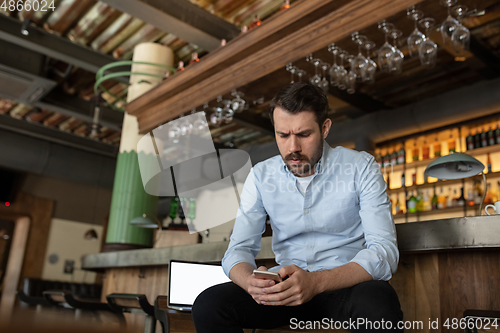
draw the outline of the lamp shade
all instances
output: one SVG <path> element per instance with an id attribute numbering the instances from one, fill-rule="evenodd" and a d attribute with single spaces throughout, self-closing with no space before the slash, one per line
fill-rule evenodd
<path id="1" fill-rule="evenodd" d="M 430 163 L 425 170 L 425 175 L 428 176 L 440 179 L 463 179 L 480 174 L 484 169 L 484 165 L 479 161 L 470 155 L 463 153 L 453 153 L 439 158 Z"/>
<path id="2" fill-rule="evenodd" d="M 135 218 L 130 221 L 130 224 L 138 227 L 145 228 L 150 228 L 154 229 L 155 228 L 159 228 L 159 223 L 150 218 L 145 214 L 142 214 L 144 215 Z"/>

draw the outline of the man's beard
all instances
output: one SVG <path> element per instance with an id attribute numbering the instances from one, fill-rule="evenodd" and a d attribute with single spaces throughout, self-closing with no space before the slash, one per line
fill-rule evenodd
<path id="1" fill-rule="evenodd" d="M 316 149 L 313 153 L 310 159 L 305 155 L 296 152 L 288 154 L 285 158 L 283 158 L 286 165 L 289 171 L 296 176 L 300 177 L 305 174 L 309 173 L 315 166 L 321 157 L 323 150 L 323 139 L 320 140 Z M 298 165 L 291 166 L 288 162 L 295 159 L 301 160 Z"/>

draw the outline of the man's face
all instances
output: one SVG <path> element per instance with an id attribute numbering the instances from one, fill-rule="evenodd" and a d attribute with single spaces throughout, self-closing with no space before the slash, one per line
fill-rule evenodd
<path id="1" fill-rule="evenodd" d="M 316 164 L 322 156 L 323 145 L 323 141 L 328 134 L 331 124 L 331 120 L 327 119 L 323 125 L 323 132 L 321 131 L 313 111 L 303 111 L 296 114 L 291 114 L 279 107 L 276 107 L 273 115 L 277 144 L 281 155 L 289 170 L 298 177 L 305 177 L 314 174 Z"/>

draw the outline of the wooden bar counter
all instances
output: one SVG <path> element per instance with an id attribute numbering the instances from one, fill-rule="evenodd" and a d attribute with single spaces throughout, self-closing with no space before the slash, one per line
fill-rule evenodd
<path id="1" fill-rule="evenodd" d="M 459 332 L 441 325 L 448 319 L 451 326 L 453 320 L 462 318 L 464 310 L 468 309 L 500 311 L 500 216 L 482 216 L 457 218 L 402 224 L 397 224 L 398 245 L 401 254 L 397 272 L 390 281 L 398 294 L 404 314 L 404 321 L 417 321 L 423 323 L 423 328 L 405 330 L 408 332 Z M 168 264 L 171 259 L 207 262 L 220 262 L 229 242 L 216 242 L 210 243 L 162 248 L 112 252 L 88 255 L 82 257 L 82 269 L 104 272 L 103 299 L 109 292 L 146 294 L 151 303 L 159 295 L 166 295 L 168 286 Z M 264 237 L 262 241 L 262 248 L 257 257 L 257 263 L 270 267 L 274 265 L 274 255 L 271 249 L 271 237 Z M 172 332 L 191 331 L 187 328 L 178 327 L 173 323 Z M 429 323 L 439 320 L 439 330 L 429 328 Z M 141 323 L 140 319 L 135 319 L 137 326 Z"/>

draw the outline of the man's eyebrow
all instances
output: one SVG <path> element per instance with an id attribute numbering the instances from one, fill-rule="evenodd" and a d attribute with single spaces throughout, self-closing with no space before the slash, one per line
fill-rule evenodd
<path id="1" fill-rule="evenodd" d="M 307 134 L 313 132 L 313 130 L 311 129 L 307 129 L 303 130 L 297 133 L 294 134 L 296 135 L 300 135 Z M 291 134 L 289 132 L 287 133 L 279 131 L 276 131 L 277 134 L 282 135 L 287 135 Z"/>

